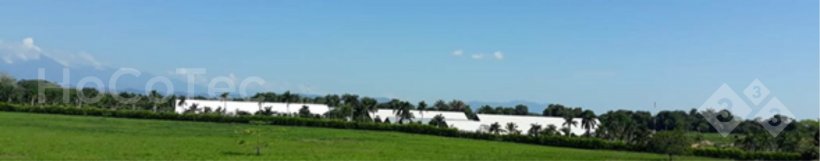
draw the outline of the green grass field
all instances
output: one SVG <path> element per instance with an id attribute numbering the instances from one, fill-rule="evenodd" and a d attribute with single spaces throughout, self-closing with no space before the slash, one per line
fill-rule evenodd
<path id="1" fill-rule="evenodd" d="M 237 145 L 238 136 L 234 131 L 254 127 L 251 125 L 143 120 L 91 117 L 0 112 L 0 160 L 662 160 L 667 157 L 658 154 L 597 150 L 588 150 L 462 139 L 388 132 L 299 127 L 271 126 L 256 126 L 264 131 L 263 137 L 270 142 L 270 146 L 264 149 L 261 156 L 252 155 L 252 147 Z M 678 157 L 682 160 L 714 160 L 710 158 L 689 157 Z"/>

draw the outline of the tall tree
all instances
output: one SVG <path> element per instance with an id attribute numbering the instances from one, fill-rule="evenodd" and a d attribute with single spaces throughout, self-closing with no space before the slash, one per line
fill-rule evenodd
<path id="1" fill-rule="evenodd" d="M 414 117 L 410 110 L 413 108 L 411 103 L 406 102 L 402 101 L 398 101 L 395 106 L 394 112 L 397 117 L 399 117 L 397 121 L 401 124 L 404 123 L 405 120 L 412 120 Z"/>
<path id="2" fill-rule="evenodd" d="M 447 128 L 448 126 L 443 115 L 439 114 L 439 115 L 434 116 L 429 122 L 428 124 L 434 126 L 442 128 Z"/>
<path id="3" fill-rule="evenodd" d="M 535 137 L 539 137 L 541 133 L 542 126 L 538 124 L 531 124 L 530 128 L 527 133 L 530 136 Z"/>
<path id="4" fill-rule="evenodd" d="M 597 125 L 597 117 L 593 111 L 589 110 L 585 110 L 581 115 L 582 118 L 581 125 L 586 131 L 586 136 L 591 136 L 591 129 L 595 128 Z"/>
<path id="5" fill-rule="evenodd" d="M 149 94 L 149 100 L 152 104 L 152 110 L 153 112 L 157 112 L 158 111 L 157 106 L 162 103 L 162 98 L 164 97 L 155 90 L 152 90 Z"/>
<path id="6" fill-rule="evenodd" d="M 227 108 L 227 101 L 229 94 L 228 92 L 223 92 L 225 93 L 220 94 L 220 99 L 223 103 L 223 107 Z"/>
<path id="7" fill-rule="evenodd" d="M 452 100 L 449 104 L 450 109 L 448 110 L 453 111 L 462 111 L 467 108 L 467 104 L 460 100 Z"/>
<path id="8" fill-rule="evenodd" d="M 420 115 L 423 120 L 424 117 L 424 113 L 426 110 L 428 105 L 427 104 L 425 101 L 420 101 L 417 106 L 417 110 L 418 110 Z"/>
<path id="9" fill-rule="evenodd" d="M 504 132 L 504 131 L 501 126 L 498 122 L 494 122 L 496 123 L 491 124 L 488 129 L 488 132 L 498 135 L 502 132 Z"/>
<path id="10" fill-rule="evenodd" d="M 308 106 L 303 105 L 300 109 L 298 113 L 299 117 L 308 118 L 312 116 L 312 115 Z"/>
<path id="11" fill-rule="evenodd" d="M 492 107 L 488 105 L 483 105 L 485 106 L 481 106 L 478 110 L 478 113 L 483 114 L 495 114 L 496 112 Z"/>
<path id="12" fill-rule="evenodd" d="M 649 141 L 649 144 L 647 144 L 652 150 L 663 153 L 668 155 L 668 159 L 671 161 L 673 159 L 673 155 L 678 155 L 683 154 L 690 145 L 691 141 L 687 137 L 682 130 L 677 130 L 675 131 L 664 131 L 656 133 Z"/>
<path id="13" fill-rule="evenodd" d="M 360 121 L 368 121 L 372 120 L 370 116 L 370 113 L 377 111 L 377 106 L 378 102 L 374 99 L 369 97 L 363 97 L 359 103 L 358 103 L 360 107 L 355 110 L 354 114 L 354 118 L 355 118 Z"/>
<path id="14" fill-rule="evenodd" d="M 514 111 L 514 115 L 527 115 L 529 114 L 528 109 L 529 108 L 525 105 L 521 104 L 517 105 L 516 104 Z"/>
<path id="15" fill-rule="evenodd" d="M 443 100 L 439 100 L 435 102 L 433 107 L 437 110 L 440 111 L 450 111 L 450 109 L 449 105 L 447 105 Z"/>
<path id="16" fill-rule="evenodd" d="M 508 133 L 509 134 L 513 135 L 517 135 L 521 133 L 520 132 L 517 128 L 519 127 L 514 123 L 512 122 L 508 122 L 505 127 Z"/>
<path id="17" fill-rule="evenodd" d="M 578 122 L 574 120 L 573 116 L 571 114 L 567 114 L 563 117 L 565 122 L 561 125 L 565 126 L 565 128 L 570 129 L 567 131 L 571 130 L 572 126 L 576 126 L 578 123 Z M 565 131 L 565 135 L 567 136 L 571 136 L 572 133 L 570 132 Z"/>
<path id="18" fill-rule="evenodd" d="M 286 103 L 286 106 L 287 114 L 291 114 L 290 105 L 292 100 L 296 99 L 296 96 L 289 91 L 287 91 L 281 95 L 281 101 Z"/>

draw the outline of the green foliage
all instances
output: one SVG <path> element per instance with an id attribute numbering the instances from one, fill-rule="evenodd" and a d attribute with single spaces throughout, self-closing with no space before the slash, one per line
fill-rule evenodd
<path id="1" fill-rule="evenodd" d="M 488 132 L 489 131 L 491 133 L 497 135 L 501 135 L 499 134 L 505 131 L 505 130 L 501 128 L 501 125 L 497 122 L 494 123 L 489 126 Z"/>
<path id="2" fill-rule="evenodd" d="M 527 106 L 519 104 L 514 107 L 498 107 L 494 108 L 488 105 L 483 106 L 478 109 L 478 113 L 485 114 L 492 114 L 513 115 L 529 115 L 529 111 Z"/>
<path id="3" fill-rule="evenodd" d="M 653 137 L 649 140 L 648 144 L 648 148 L 652 151 L 669 155 L 669 160 L 672 160 L 672 155 L 680 155 L 684 154 L 691 144 L 692 141 L 687 137 L 683 131 L 663 131 L 661 132 L 655 133 Z"/>
<path id="4" fill-rule="evenodd" d="M 447 128 L 448 126 L 446 122 L 444 117 L 440 114 L 435 116 L 429 121 L 429 125 L 431 125 L 437 127 L 443 128 Z"/>
<path id="5" fill-rule="evenodd" d="M 517 135 L 520 134 L 520 130 L 518 130 L 518 126 L 514 123 L 512 122 L 510 122 L 506 124 L 505 128 L 508 133 L 509 134 L 513 135 Z"/>
<path id="6" fill-rule="evenodd" d="M 310 111 L 308 106 L 304 106 L 298 111 L 298 115 L 301 117 L 305 118 L 312 117 L 312 115 Z"/>

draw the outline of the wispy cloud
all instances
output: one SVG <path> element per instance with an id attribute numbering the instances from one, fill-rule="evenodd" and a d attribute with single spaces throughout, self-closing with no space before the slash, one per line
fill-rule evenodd
<path id="1" fill-rule="evenodd" d="M 484 55 L 480 53 L 476 54 L 471 55 L 471 58 L 474 59 L 479 60 L 484 58 Z"/>
<path id="2" fill-rule="evenodd" d="M 459 49 L 452 52 L 453 57 L 454 56 L 462 56 L 464 54 L 463 50 Z"/>
<path id="3" fill-rule="evenodd" d="M 42 57 L 47 57 L 66 67 L 85 66 L 90 66 L 96 69 L 103 69 L 104 65 L 91 54 L 84 52 L 62 52 L 51 50 L 43 50 L 39 45 L 35 44 L 35 40 L 31 37 L 26 37 L 18 43 L 8 43 L 0 42 L 0 59 L 2 59 L 4 63 L 11 64 L 33 60 L 38 60 Z"/>
<path id="4" fill-rule="evenodd" d="M 39 59 L 42 54 L 42 49 L 34 44 L 34 38 L 28 37 L 23 39 L 20 43 L 8 43 L 0 42 L 0 56 L 6 64 L 12 64 L 16 62 L 21 61 L 35 60 Z"/>
<path id="5" fill-rule="evenodd" d="M 500 52 L 501 51 L 497 51 L 493 53 L 494 58 L 497 60 L 503 60 L 504 58 L 504 53 Z"/>
<path id="6" fill-rule="evenodd" d="M 468 55 L 471 56 L 468 58 L 475 60 L 481 60 L 486 58 L 489 59 L 499 60 L 503 60 L 505 59 L 505 55 L 503 52 L 499 51 L 496 51 L 491 54 L 477 53 Z M 459 49 L 452 52 L 451 55 L 459 57 L 461 57 L 464 55 L 464 51 L 460 49 Z"/>

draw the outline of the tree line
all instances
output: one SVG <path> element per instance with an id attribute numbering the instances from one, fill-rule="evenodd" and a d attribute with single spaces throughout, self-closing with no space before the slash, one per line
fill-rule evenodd
<path id="1" fill-rule="evenodd" d="M 698 111 L 694 109 L 687 111 L 661 111 L 654 115 L 646 111 L 612 110 L 597 116 L 592 110 L 585 110 L 579 107 L 568 107 L 558 104 L 550 104 L 540 115 L 565 118 L 565 122 L 562 127 L 533 125 L 530 129 L 520 129 L 514 124 L 501 125 L 497 124 L 490 125 L 489 134 L 521 135 L 521 130 L 527 130 L 529 137 L 558 136 L 562 133 L 568 137 L 593 138 L 621 142 L 638 146 L 650 146 L 667 145 L 662 148 L 655 148 L 671 153 L 683 153 L 678 149 L 669 146 L 687 146 L 706 142 L 699 133 L 713 134 L 717 131 L 703 116 L 717 116 L 721 119 L 731 119 L 735 117 L 728 111 Z M 96 108 L 112 110 L 141 110 L 155 112 L 173 112 L 176 105 L 173 100 L 180 99 L 184 101 L 186 97 L 172 95 L 164 96 L 155 91 L 151 91 L 146 94 L 127 92 L 110 93 L 91 88 L 74 89 L 63 88 L 56 84 L 42 80 L 17 80 L 8 76 L 0 76 L 0 100 L 11 103 L 33 106 L 54 105 L 68 105 L 83 108 Z M 307 107 L 300 107 L 295 116 L 306 118 L 322 118 L 357 122 L 384 123 L 386 118 L 371 118 L 369 114 L 379 109 L 392 109 L 398 118 L 398 123 L 417 124 L 425 124 L 444 128 L 448 127 L 443 116 L 438 116 L 426 123 L 410 121 L 415 117 L 409 110 L 463 111 L 470 119 L 476 120 L 480 119 L 467 104 L 459 100 L 445 101 L 439 100 L 430 105 L 423 101 L 416 103 L 395 99 L 385 102 L 380 102 L 373 98 L 349 94 L 308 97 L 288 92 L 281 93 L 265 92 L 246 98 L 230 98 L 227 92 L 216 98 L 197 96 L 193 99 L 241 100 L 246 101 L 325 104 L 335 108 L 321 116 L 311 115 Z M 730 144 L 716 145 L 708 147 L 726 150 L 739 150 L 755 152 L 778 152 L 801 153 L 806 158 L 817 158 L 818 124 L 817 120 L 797 120 L 778 115 L 771 118 L 757 118 L 744 120 L 735 130 Z M 521 105 L 513 107 L 497 107 L 481 106 L 476 113 L 516 115 L 536 115 L 529 112 L 528 107 Z M 780 122 L 788 124 L 781 134 L 776 136 L 770 136 L 760 123 Z M 192 104 L 186 113 L 201 114 L 224 114 L 226 108 L 198 107 Z M 579 124 L 587 131 L 583 136 L 574 136 L 569 133 L 569 127 Z M 286 116 L 291 114 L 276 114 L 269 109 L 252 114 L 235 111 L 237 115 L 253 115 Z M 667 140 L 677 140 L 682 142 L 663 143 Z M 581 118 L 582 122 L 575 122 L 572 118 Z"/>

